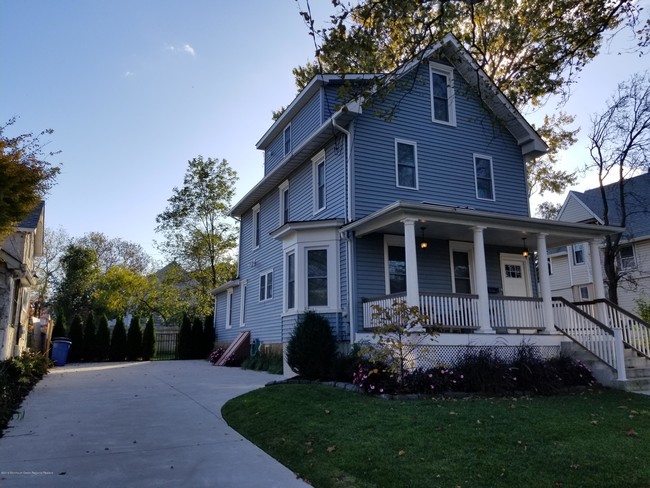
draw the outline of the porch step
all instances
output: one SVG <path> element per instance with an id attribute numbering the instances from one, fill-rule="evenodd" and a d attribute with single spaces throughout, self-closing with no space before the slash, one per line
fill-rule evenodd
<path id="1" fill-rule="evenodd" d="M 624 350 L 627 381 L 622 382 L 617 380 L 617 375 L 614 370 L 595 356 L 581 346 L 573 342 L 563 342 L 561 346 L 562 353 L 581 361 L 591 370 L 594 377 L 602 385 L 633 392 L 643 393 L 650 390 L 650 360 L 637 354 L 636 351 L 629 349 Z"/>

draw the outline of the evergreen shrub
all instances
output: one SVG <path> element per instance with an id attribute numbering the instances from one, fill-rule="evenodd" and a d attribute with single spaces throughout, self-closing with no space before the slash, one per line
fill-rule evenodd
<path id="1" fill-rule="evenodd" d="M 142 341 L 142 359 L 146 361 L 152 360 L 155 356 L 156 346 L 156 338 L 153 318 L 151 315 L 147 321 L 143 334 Z"/>
<path id="2" fill-rule="evenodd" d="M 127 344 L 126 355 L 127 361 L 135 361 L 142 357 L 142 331 L 140 325 L 140 318 L 137 316 L 133 316 L 131 320 L 127 333 Z"/>
<path id="3" fill-rule="evenodd" d="M 96 335 L 96 359 L 99 361 L 105 361 L 109 358 L 110 348 L 110 330 L 107 317 L 103 314 L 99 320 Z"/>
<path id="4" fill-rule="evenodd" d="M 184 313 L 181 325 L 178 338 L 178 353 L 179 359 L 183 360 L 188 359 L 192 359 L 192 328 L 190 318 Z"/>
<path id="5" fill-rule="evenodd" d="M 123 317 L 118 317 L 112 332 L 110 344 L 109 357 L 110 361 L 124 361 L 127 354 L 127 333 L 124 322 Z"/>
<path id="6" fill-rule="evenodd" d="M 85 361 L 94 361 L 96 356 L 96 331 L 93 311 L 88 313 L 84 326 L 83 339 L 83 346 L 82 359 Z"/>
<path id="7" fill-rule="evenodd" d="M 83 320 L 81 316 L 76 314 L 70 326 L 69 337 L 71 344 L 67 359 L 67 362 L 79 362 L 83 356 L 84 348 L 83 332 L 84 332 Z"/>
<path id="8" fill-rule="evenodd" d="M 328 320 L 318 313 L 308 311 L 301 318 L 294 329 L 287 346 L 287 363 L 294 372 L 307 379 L 325 379 L 329 378 L 336 353 L 336 344 Z"/>

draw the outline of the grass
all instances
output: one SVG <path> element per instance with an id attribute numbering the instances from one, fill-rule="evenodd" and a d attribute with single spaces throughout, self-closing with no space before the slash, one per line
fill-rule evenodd
<path id="1" fill-rule="evenodd" d="M 650 487 L 650 397 L 616 391 L 600 390 L 557 396 L 526 398 L 474 398 L 459 400 L 388 401 L 320 385 L 296 385 L 273 385 L 231 400 L 222 408 L 223 416 L 231 426 L 317 488 L 334 487 L 547 487 Z"/>

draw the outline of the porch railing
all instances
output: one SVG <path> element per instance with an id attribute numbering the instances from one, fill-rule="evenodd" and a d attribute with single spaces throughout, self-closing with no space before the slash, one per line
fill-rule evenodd
<path id="1" fill-rule="evenodd" d="M 603 324 L 594 317 L 563 298 L 553 297 L 553 304 L 554 322 L 560 331 L 606 363 L 619 373 L 619 379 L 625 379 L 625 372 L 623 352 L 623 343 L 620 330 L 613 329 Z"/>
<path id="2" fill-rule="evenodd" d="M 469 294 L 435 293 L 420 293 L 419 301 L 420 311 L 428 317 L 427 325 L 439 327 L 440 329 L 473 331 L 479 328 L 478 296 Z M 493 329 L 526 329 L 539 330 L 544 329 L 542 302 L 541 298 L 498 297 L 490 297 L 489 303 L 490 309 L 490 324 Z M 363 300 L 363 308 L 364 328 L 371 329 L 385 323 L 385 319 L 378 317 L 373 317 L 374 307 L 376 305 L 384 309 L 390 309 L 394 301 L 405 299 L 405 293 L 401 293 Z"/>
<path id="3" fill-rule="evenodd" d="M 650 359 L 650 324 L 636 316 L 607 300 L 603 299 L 573 303 L 576 307 L 594 317 L 599 318 L 607 325 L 611 328 L 622 330 L 623 343 Z"/>

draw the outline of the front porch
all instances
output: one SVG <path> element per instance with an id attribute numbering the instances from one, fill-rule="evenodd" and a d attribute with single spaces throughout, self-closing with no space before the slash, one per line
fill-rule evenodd
<path id="1" fill-rule="evenodd" d="M 479 295 L 467 294 L 439 293 L 419 293 L 419 303 L 420 312 L 429 318 L 427 325 L 433 327 L 444 333 L 473 333 L 480 330 L 479 309 Z M 545 331 L 543 308 L 543 299 L 535 297 L 522 297 L 488 296 L 490 331 L 494 333 L 512 333 L 527 334 Z M 399 293 L 380 297 L 363 300 L 363 329 L 369 331 L 382 324 L 381 319 L 374 313 L 377 307 L 384 309 L 389 309 L 395 300 L 406 300 L 406 293 Z"/>

